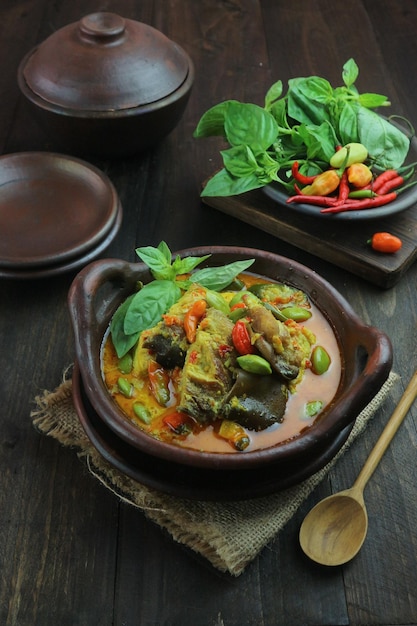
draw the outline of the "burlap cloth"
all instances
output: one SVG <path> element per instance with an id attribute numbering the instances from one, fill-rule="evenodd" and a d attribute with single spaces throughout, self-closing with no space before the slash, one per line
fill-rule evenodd
<path id="1" fill-rule="evenodd" d="M 46 391 L 35 399 L 36 408 L 31 412 L 32 423 L 38 431 L 59 441 L 62 445 L 74 448 L 80 458 L 84 460 L 91 474 L 122 500 L 138 508 L 149 518 L 167 530 L 175 541 L 184 544 L 204 557 L 218 570 L 237 576 L 282 529 L 295 513 L 301 504 L 363 431 L 379 407 L 383 403 L 399 376 L 392 372 L 387 381 L 371 402 L 358 417 L 348 439 L 336 456 L 321 470 L 298 485 L 272 495 L 243 501 L 225 502 L 215 502 L 188 500 L 160 493 L 138 483 L 110 465 L 95 449 L 86 435 L 72 403 L 71 380 L 65 377 L 61 385 L 52 392 Z"/>

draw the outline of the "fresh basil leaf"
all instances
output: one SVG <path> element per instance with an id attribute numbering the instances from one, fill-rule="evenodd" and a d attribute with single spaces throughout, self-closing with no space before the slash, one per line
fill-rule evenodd
<path id="1" fill-rule="evenodd" d="M 118 307 L 111 320 L 110 327 L 110 331 L 113 345 L 116 351 L 117 356 L 121 358 L 134 346 L 139 338 L 140 333 L 135 333 L 127 335 L 124 331 L 124 321 L 127 310 L 136 294 L 132 294 Z"/>
<path id="2" fill-rule="evenodd" d="M 281 80 L 279 80 L 270 87 L 267 92 L 265 98 L 265 109 L 270 111 L 271 106 L 282 96 L 283 90 L 283 84 Z"/>
<path id="3" fill-rule="evenodd" d="M 352 57 L 343 65 L 342 78 L 344 83 L 347 87 L 351 87 L 356 81 L 359 74 L 359 69 L 356 63 Z"/>
<path id="4" fill-rule="evenodd" d="M 155 280 L 145 285 L 133 298 L 128 306 L 124 320 L 124 331 L 127 335 L 135 333 L 139 333 L 153 326 L 160 321 L 161 317 L 179 298 L 181 294 L 180 288 L 173 280 Z"/>
<path id="5" fill-rule="evenodd" d="M 324 121 L 330 121 L 330 114 L 328 108 L 325 104 L 333 95 L 320 89 L 320 84 L 316 84 L 315 77 L 310 78 L 295 78 L 288 81 L 289 87 L 287 95 L 288 99 L 287 105 L 288 109 L 288 115 L 296 121 L 307 124 L 319 125 Z"/>
<path id="6" fill-rule="evenodd" d="M 329 162 L 335 150 L 335 146 L 337 142 L 334 131 L 330 124 L 325 122 L 318 126 L 301 124 L 299 128 L 299 133 L 302 137 L 307 150 L 307 159 L 312 161 L 316 159 L 322 161 Z"/>
<path id="7" fill-rule="evenodd" d="M 193 134 L 193 137 L 197 138 L 213 136 L 225 136 L 224 126 L 225 118 L 229 102 L 238 102 L 236 101 L 225 101 L 214 106 L 204 113 L 199 122 Z"/>
<path id="8" fill-rule="evenodd" d="M 190 277 L 189 284 L 193 283 L 197 283 L 208 289 L 215 291 L 219 291 L 227 287 L 234 279 L 238 274 L 243 272 L 254 263 L 254 259 L 238 261 L 219 267 L 209 267 L 197 271 Z"/>
<path id="9" fill-rule="evenodd" d="M 390 103 L 387 97 L 383 95 L 371 93 L 365 93 L 358 96 L 358 102 L 363 106 L 367 108 L 376 108 L 382 106 L 389 106 Z"/>
<path id="10" fill-rule="evenodd" d="M 163 255 L 165 258 L 168 264 L 170 264 L 171 263 L 172 253 L 165 241 L 161 241 L 158 245 L 157 248 Z"/>
<path id="11" fill-rule="evenodd" d="M 289 126 L 287 118 L 287 107 L 286 100 L 280 99 L 272 104 L 269 109 L 269 111 L 273 116 L 277 123 L 280 128 L 289 129 Z"/>
<path id="12" fill-rule="evenodd" d="M 175 274 L 171 265 L 171 253 L 166 245 L 157 248 L 150 246 L 138 248 L 135 251 L 137 255 L 150 269 L 155 279 L 175 279 Z M 169 256 L 167 255 L 169 250 Z"/>
<path id="13" fill-rule="evenodd" d="M 409 150 L 410 145 L 410 141 L 406 135 L 395 126 L 375 112 L 360 106 L 358 113 L 358 134 L 360 143 L 366 146 L 370 156 L 373 160 L 376 166 L 382 169 L 398 169 L 404 162 Z"/>
<path id="14" fill-rule="evenodd" d="M 191 256 L 182 258 L 178 256 L 175 259 L 173 263 L 173 268 L 175 271 L 175 275 L 184 274 L 191 272 L 196 266 L 200 264 L 205 260 L 210 257 L 210 255 L 206 255 L 201 257 L 193 257 Z"/>
<path id="15" fill-rule="evenodd" d="M 358 135 L 358 123 L 357 116 L 358 106 L 355 102 L 354 106 L 350 102 L 345 102 L 341 111 L 338 122 L 338 131 L 341 145 L 345 145 L 352 142 L 359 142 Z"/>
<path id="16" fill-rule="evenodd" d="M 212 177 L 208 181 L 201 194 L 202 197 L 221 197 L 241 194 L 264 186 L 264 183 L 259 180 L 255 174 L 239 178 L 232 177 L 230 173 L 223 168 Z"/>
<path id="17" fill-rule="evenodd" d="M 241 177 L 250 175 L 258 170 L 258 165 L 252 151 L 246 146 L 234 146 L 234 147 L 221 151 L 224 165 L 227 170 L 232 176 Z"/>
<path id="18" fill-rule="evenodd" d="M 231 146 L 236 146 L 247 145 L 256 153 L 262 152 L 271 146 L 277 137 L 278 133 L 278 127 L 274 118 L 269 112 L 255 104 L 238 103 L 229 102 L 224 126 L 227 139 Z"/>

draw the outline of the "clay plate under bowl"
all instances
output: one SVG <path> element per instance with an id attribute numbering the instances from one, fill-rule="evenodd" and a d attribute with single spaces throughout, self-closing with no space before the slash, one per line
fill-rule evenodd
<path id="1" fill-rule="evenodd" d="M 106 175 L 97 168 L 82 160 L 64 155 L 45 152 L 24 152 L 0 156 L 0 184 L 1 188 L 0 203 L 0 272 L 10 273 L 30 272 L 47 268 L 70 265 L 82 257 L 88 259 L 89 253 L 100 246 L 114 230 L 121 213 L 121 207 L 115 188 Z"/>
<path id="2" fill-rule="evenodd" d="M 75 337 L 76 354 L 84 391 L 94 411 L 113 433 L 140 453 L 183 466 L 216 470 L 239 470 L 258 469 L 267 465 L 289 467 L 294 463 L 312 460 L 349 425 L 353 423 L 360 412 L 369 402 L 387 379 L 392 365 L 392 349 L 390 340 L 383 332 L 362 322 L 345 299 L 326 281 L 312 270 L 294 261 L 269 252 L 246 248 L 216 246 L 193 248 L 175 253 L 181 256 L 195 256 L 212 255 L 204 264 L 217 266 L 243 259 L 255 259 L 251 272 L 275 280 L 283 282 L 303 290 L 327 318 L 335 332 L 342 358 L 342 375 L 339 388 L 334 399 L 313 425 L 291 440 L 265 449 L 242 453 L 213 453 L 191 450 L 156 440 L 142 431 L 126 418 L 113 401 L 102 379 L 100 355 L 103 339 L 114 311 L 127 296 L 134 292 L 137 281 L 148 282 L 151 278 L 148 269 L 143 263 L 134 264 L 115 259 L 98 260 L 85 268 L 75 277 L 68 294 L 69 309 Z"/>

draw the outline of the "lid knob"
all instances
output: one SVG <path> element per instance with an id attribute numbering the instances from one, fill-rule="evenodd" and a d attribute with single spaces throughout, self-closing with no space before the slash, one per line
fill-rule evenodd
<path id="1" fill-rule="evenodd" d="M 118 38 L 124 34 L 126 23 L 124 18 L 115 14 L 107 12 L 98 12 L 86 16 L 81 19 L 79 23 L 79 28 L 81 36 L 98 40 L 102 39 L 106 41 Z"/>

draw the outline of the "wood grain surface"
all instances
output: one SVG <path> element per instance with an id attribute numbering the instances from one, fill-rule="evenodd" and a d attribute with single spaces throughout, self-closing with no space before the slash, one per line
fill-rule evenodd
<path id="1" fill-rule="evenodd" d="M 116 499 L 95 480 L 73 452 L 34 431 L 29 418 L 35 396 L 60 385 L 64 369 L 74 360 L 74 344 L 67 311 L 67 294 L 73 274 L 42 280 L 0 280 L 0 623 L 5 626 L 369 626 L 417 624 L 417 482 L 415 478 L 417 435 L 417 408 L 413 407 L 372 479 L 372 488 L 364 492 L 369 516 L 368 536 L 359 555 L 345 567 L 327 569 L 311 563 L 301 552 L 297 537 L 302 519 L 319 498 L 351 485 L 416 367 L 417 266 L 411 262 L 417 236 L 414 222 L 395 223 L 406 239 L 406 259 L 399 256 L 400 268 L 391 268 L 389 259 L 374 266 L 362 244 L 368 233 L 362 225 L 323 237 L 319 224 L 307 229 L 298 222 L 271 226 L 271 207 L 266 198 L 251 195 L 247 220 L 238 215 L 239 205 L 228 212 L 200 201 L 201 185 L 221 164 L 217 139 L 194 140 L 192 134 L 203 111 L 222 100 L 232 98 L 262 104 L 266 90 L 275 80 L 316 74 L 340 85 L 342 63 L 353 56 L 360 69 L 358 90 L 388 94 L 394 112 L 407 117 L 417 128 L 417 4 L 411 0 L 352 0 L 348 3 L 325 0 L 141 0 L 2 0 L 0 7 L 0 152 L 55 150 L 57 144 L 38 127 L 19 92 L 16 79 L 19 62 L 29 50 L 59 28 L 99 9 L 151 24 L 183 47 L 194 60 L 197 78 L 185 115 L 168 138 L 144 155 L 120 160 L 89 159 L 111 177 L 125 209 L 121 231 L 103 256 L 135 260 L 135 247 L 166 241 L 172 250 L 213 244 L 250 246 L 280 253 L 313 268 L 337 288 L 366 322 L 379 327 L 391 337 L 394 349 L 394 368 L 402 379 L 361 438 L 299 510 L 281 533 L 237 579 L 221 574 L 172 539 L 139 512 Z"/>

